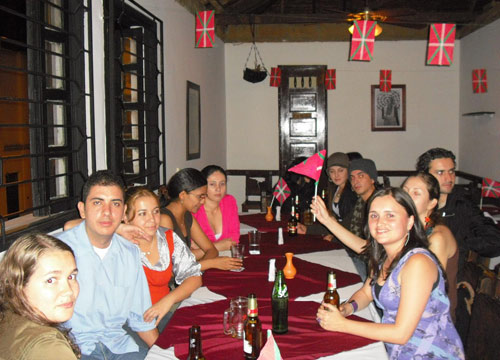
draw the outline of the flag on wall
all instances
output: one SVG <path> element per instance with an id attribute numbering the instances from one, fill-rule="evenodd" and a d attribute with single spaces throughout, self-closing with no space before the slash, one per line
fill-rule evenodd
<path id="1" fill-rule="evenodd" d="M 450 65 L 453 61 L 454 44 L 455 40 L 456 25 L 454 24 L 438 23 L 440 24 L 431 24 L 429 34 L 427 56 L 427 65 L 436 65 L 441 66 L 446 65 Z"/>
<path id="2" fill-rule="evenodd" d="M 196 16 L 196 48 L 209 48 L 213 47 L 215 33 L 214 32 L 214 10 L 210 11 L 206 11 L 198 12 Z"/>
<path id="3" fill-rule="evenodd" d="M 392 71 L 390 70 L 380 70 L 380 91 L 383 92 L 390 92 L 392 88 Z"/>
<path id="4" fill-rule="evenodd" d="M 484 197 L 500 198 L 500 182 L 498 182 L 488 178 L 483 178 L 482 185 L 482 191 L 481 196 Z"/>
<path id="5" fill-rule="evenodd" d="M 278 67 L 273 67 L 271 68 L 270 85 L 272 87 L 279 87 L 281 83 L 281 69 Z"/>
<path id="6" fill-rule="evenodd" d="M 373 54 L 375 38 L 375 33 L 376 21 L 358 21 L 354 20 L 354 28 L 351 40 L 351 50 L 349 60 L 368 61 L 373 60 Z"/>
<path id="7" fill-rule="evenodd" d="M 487 91 L 487 80 L 486 69 L 476 69 L 472 71 L 472 80 L 473 92 L 476 93 L 486 93 Z"/>
<path id="8" fill-rule="evenodd" d="M 321 151 L 313 155 L 302 162 L 293 167 L 287 170 L 298 174 L 304 175 L 313 179 L 318 182 L 321 175 L 321 172 L 326 154 L 326 150 L 321 150 Z"/>
<path id="9" fill-rule="evenodd" d="M 286 182 L 283 178 L 280 178 L 278 182 L 275 187 L 273 194 L 274 196 L 279 202 L 282 205 L 285 200 L 291 195 L 291 191 Z"/>
<path id="10" fill-rule="evenodd" d="M 327 69 L 325 75 L 325 86 L 327 90 L 337 89 L 336 88 L 336 70 L 334 69 Z"/>

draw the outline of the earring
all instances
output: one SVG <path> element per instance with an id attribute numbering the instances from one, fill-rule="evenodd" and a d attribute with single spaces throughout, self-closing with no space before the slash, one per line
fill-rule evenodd
<path id="1" fill-rule="evenodd" d="M 407 238 L 404 245 L 405 247 L 408 243 L 410 238 L 410 231 L 408 231 L 407 236 Z"/>

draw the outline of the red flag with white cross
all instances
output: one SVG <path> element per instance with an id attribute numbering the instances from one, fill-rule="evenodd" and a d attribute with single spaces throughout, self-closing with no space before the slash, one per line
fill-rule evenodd
<path id="1" fill-rule="evenodd" d="M 354 20 L 354 28 L 351 40 L 351 48 L 349 60 L 368 61 L 373 60 L 373 54 L 375 38 L 375 33 L 376 21 L 358 21 Z"/>
<path id="2" fill-rule="evenodd" d="M 334 69 L 327 69 L 325 75 L 325 86 L 327 90 L 337 89 L 336 88 L 336 70 Z"/>
<path id="3" fill-rule="evenodd" d="M 291 191 L 285 180 L 282 178 L 280 178 L 276 186 L 275 187 L 273 194 L 274 196 L 279 202 L 282 205 L 285 200 L 291 195 Z"/>
<path id="4" fill-rule="evenodd" d="M 498 182 L 488 178 L 483 178 L 482 185 L 482 192 L 481 196 L 484 197 L 500 198 L 500 182 Z"/>
<path id="5" fill-rule="evenodd" d="M 428 41 L 427 60 L 427 65 L 431 65 L 446 66 L 450 65 L 453 61 L 454 46 L 456 29 L 456 24 L 451 24 L 441 23 L 439 24 L 431 24 Z"/>
<path id="6" fill-rule="evenodd" d="M 206 11 L 198 12 L 196 16 L 196 45 L 195 43 L 196 48 L 212 48 L 213 46 L 215 34 L 214 21 L 214 10 L 210 11 Z"/>
<path id="7" fill-rule="evenodd" d="M 281 69 L 278 67 L 273 67 L 272 69 L 271 67 L 270 86 L 273 87 L 279 87 L 281 83 Z"/>
<path id="8" fill-rule="evenodd" d="M 486 93 L 487 91 L 487 80 L 486 69 L 476 69 L 472 71 L 472 80 L 473 92 L 476 93 Z"/>
<path id="9" fill-rule="evenodd" d="M 390 70 L 380 70 L 380 91 L 383 92 L 390 92 L 392 88 L 392 71 Z"/>

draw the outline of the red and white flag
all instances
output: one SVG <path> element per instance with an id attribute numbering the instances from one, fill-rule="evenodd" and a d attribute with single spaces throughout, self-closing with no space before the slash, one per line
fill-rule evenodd
<path id="1" fill-rule="evenodd" d="M 275 187 L 273 194 L 275 198 L 276 198 L 279 202 L 281 206 L 285 200 L 291 195 L 291 191 L 285 180 L 282 178 L 280 178 L 276 186 Z"/>
<path id="2" fill-rule="evenodd" d="M 484 197 L 500 198 L 500 182 L 498 182 L 488 178 L 483 178 L 482 187 L 482 192 L 481 196 Z"/>
<path id="3" fill-rule="evenodd" d="M 472 73 L 472 80 L 473 92 L 476 93 L 486 93 L 487 91 L 487 78 L 486 69 L 474 69 Z"/>
<path id="4" fill-rule="evenodd" d="M 198 12 L 196 16 L 196 45 L 195 43 L 196 48 L 212 48 L 213 46 L 215 33 L 214 22 L 214 16 L 215 12 L 213 11 L 206 11 Z"/>
<path id="5" fill-rule="evenodd" d="M 380 91 L 383 92 L 390 92 L 392 88 L 392 71 L 390 70 L 380 70 Z"/>
<path id="6" fill-rule="evenodd" d="M 327 90 L 337 89 L 336 88 L 336 70 L 334 69 L 327 69 L 325 75 L 325 86 Z"/>
<path id="7" fill-rule="evenodd" d="M 368 61 L 373 60 L 373 52 L 374 48 L 375 36 L 376 21 L 358 21 L 354 20 L 354 28 L 351 40 L 351 48 L 349 60 Z"/>
<path id="8" fill-rule="evenodd" d="M 281 83 L 281 69 L 278 67 L 273 67 L 271 68 L 270 85 L 272 87 L 279 87 Z"/>
<path id="9" fill-rule="evenodd" d="M 441 66 L 446 65 L 450 65 L 453 61 L 454 44 L 455 40 L 456 24 L 451 24 L 442 23 L 440 24 L 432 24 L 429 32 L 427 56 L 427 65 L 436 65 Z"/>

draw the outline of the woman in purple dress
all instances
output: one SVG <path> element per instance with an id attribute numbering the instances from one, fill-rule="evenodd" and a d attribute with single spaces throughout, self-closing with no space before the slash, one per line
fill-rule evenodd
<path id="1" fill-rule="evenodd" d="M 450 303 L 446 294 L 444 272 L 435 256 L 428 249 L 428 241 L 413 201 L 404 190 L 396 188 L 388 188 L 376 192 L 371 198 L 368 204 L 369 243 L 363 253 L 368 257 L 371 276 L 367 280 L 362 288 L 338 309 L 328 304 L 322 304 L 318 310 L 317 316 L 321 326 L 326 330 L 343 332 L 385 342 L 390 359 L 464 359 L 463 346 L 450 317 Z M 374 300 L 384 313 L 381 324 L 355 321 L 346 317 L 367 306 Z"/>

